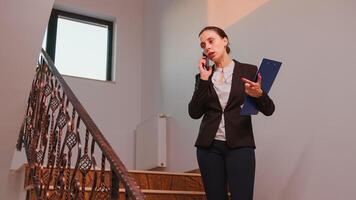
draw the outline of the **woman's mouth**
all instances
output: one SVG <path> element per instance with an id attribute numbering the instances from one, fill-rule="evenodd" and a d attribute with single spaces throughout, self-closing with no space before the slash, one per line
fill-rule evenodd
<path id="1" fill-rule="evenodd" d="M 215 56 L 215 52 L 212 52 L 208 53 L 209 60 L 210 59 L 211 59 Z"/>

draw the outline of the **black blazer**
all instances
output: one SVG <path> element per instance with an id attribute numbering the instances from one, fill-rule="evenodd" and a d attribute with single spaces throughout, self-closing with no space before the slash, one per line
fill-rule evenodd
<path id="1" fill-rule="evenodd" d="M 194 119 L 198 119 L 203 116 L 200 127 L 198 137 L 194 146 L 201 147 L 209 147 L 216 135 L 223 113 L 225 120 L 225 129 L 227 146 L 231 148 L 247 147 L 251 147 L 255 148 L 255 144 L 251 121 L 251 116 L 241 116 L 240 113 L 241 106 L 244 102 L 246 94 L 244 91 L 244 84 L 240 79 L 243 77 L 254 81 L 257 70 L 256 66 L 248 64 L 240 63 L 234 60 L 235 65 L 232 77 L 231 91 L 230 92 L 227 104 L 224 111 L 222 109 L 211 79 L 212 74 L 207 81 L 201 80 L 199 74 L 196 75 L 195 91 L 194 92 L 188 107 L 189 115 Z M 264 91 L 260 98 L 254 98 L 259 110 L 266 116 L 272 115 L 275 109 L 274 103 Z"/>

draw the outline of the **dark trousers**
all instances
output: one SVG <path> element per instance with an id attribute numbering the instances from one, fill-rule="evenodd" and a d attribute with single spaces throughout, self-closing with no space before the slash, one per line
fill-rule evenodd
<path id="1" fill-rule="evenodd" d="M 227 188 L 231 195 L 232 200 L 253 200 L 253 194 L 255 171 L 255 150 L 252 148 L 244 148 L 230 149 L 226 146 L 226 142 L 215 140 L 209 148 L 197 148 L 197 158 L 206 194 L 208 200 L 228 200 L 227 192 Z"/>

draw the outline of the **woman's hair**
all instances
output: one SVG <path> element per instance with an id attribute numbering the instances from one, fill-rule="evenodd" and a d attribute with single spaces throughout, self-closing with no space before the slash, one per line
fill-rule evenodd
<path id="1" fill-rule="evenodd" d="M 228 42 L 227 46 L 226 47 L 226 52 L 229 53 L 230 53 L 231 49 L 230 51 L 229 43 L 229 39 L 227 35 L 224 30 L 218 27 L 214 26 L 207 26 L 201 30 L 199 34 L 199 38 L 201 34 L 205 31 L 210 30 L 215 32 L 222 38 L 227 38 Z"/>

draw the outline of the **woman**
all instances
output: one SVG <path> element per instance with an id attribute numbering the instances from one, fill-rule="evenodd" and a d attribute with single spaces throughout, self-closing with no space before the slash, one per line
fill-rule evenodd
<path id="1" fill-rule="evenodd" d="M 268 116 L 272 114 L 275 108 L 273 102 L 270 98 L 261 88 L 261 81 L 262 77 L 258 75 L 257 81 L 253 82 L 257 71 L 257 67 L 253 65 L 241 63 L 231 58 L 229 54 L 230 50 L 228 37 L 224 31 L 218 27 L 208 26 L 203 29 L 199 34 L 200 45 L 205 55 L 215 63 L 212 67 L 206 67 L 206 58 L 201 57 L 198 64 L 199 72 L 196 76 L 195 90 L 189 105 L 189 115 L 196 120 L 203 116 L 200 127 L 199 133 L 195 145 L 197 148 L 197 158 L 204 186 L 208 200 L 223 200 L 227 199 L 227 190 L 230 192 L 232 200 L 253 200 L 253 193 L 255 170 L 255 145 L 252 128 L 251 117 L 240 115 L 240 110 L 246 95 L 253 98 L 258 108 L 263 114 Z"/>

